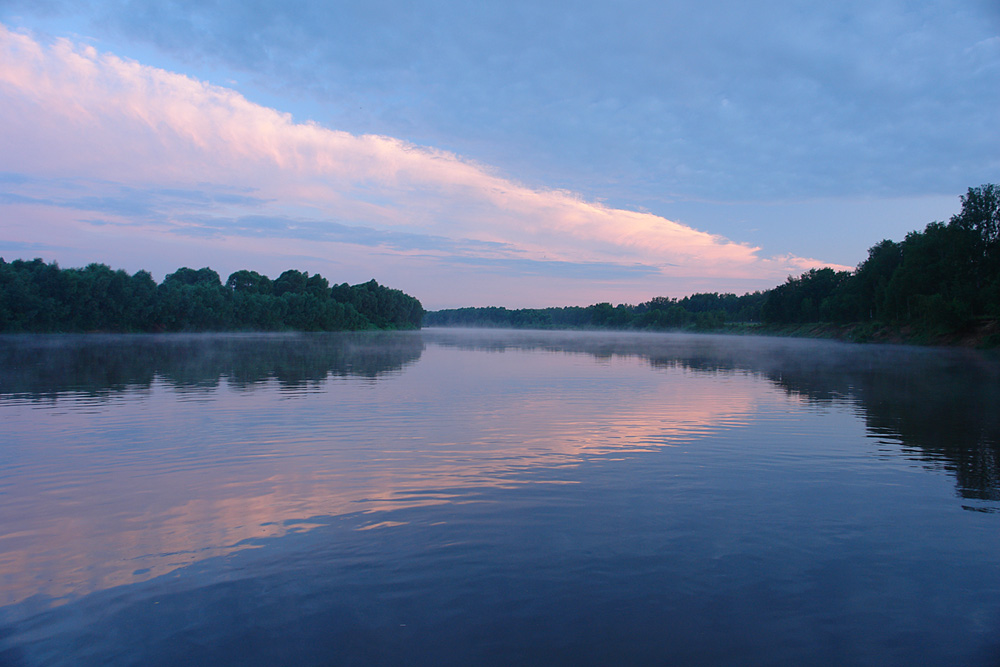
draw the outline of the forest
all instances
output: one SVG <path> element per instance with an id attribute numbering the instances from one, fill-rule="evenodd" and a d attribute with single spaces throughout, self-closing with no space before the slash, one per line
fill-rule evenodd
<path id="1" fill-rule="evenodd" d="M 717 330 L 740 325 L 776 328 L 813 323 L 911 328 L 933 336 L 959 333 L 1000 320 L 1000 189 L 992 183 L 969 189 L 961 198 L 961 211 L 946 222 L 931 222 L 921 231 L 909 232 L 902 241 L 882 240 L 869 249 L 867 258 L 852 271 L 813 269 L 767 291 L 744 294 L 703 293 L 680 298 L 657 297 L 637 305 L 601 303 L 585 307 L 562 307 L 537 309 L 467 308 L 428 312 L 423 324 L 430 326 L 496 326 L 522 328 L 592 328 L 672 330 Z"/>
<path id="2" fill-rule="evenodd" d="M 711 293 L 696 294 L 679 299 L 658 296 L 639 305 L 600 303 L 585 307 L 555 307 L 536 309 L 509 309 L 502 307 L 476 307 L 431 311 L 426 314 L 424 322 L 425 326 L 468 326 L 551 329 L 581 328 L 670 330 L 679 329 L 713 330 L 732 322 L 759 322 L 761 311 L 767 292 L 756 292 L 742 295 Z"/>
<path id="3" fill-rule="evenodd" d="M 421 326 L 424 309 L 416 298 L 378 284 L 375 280 L 352 286 L 345 283 L 331 286 L 323 276 L 291 269 L 273 280 L 254 271 L 240 270 L 230 275 L 224 284 L 214 269 L 182 267 L 157 284 L 147 270 L 132 274 L 95 263 L 82 268 L 61 269 L 56 263 L 45 263 L 41 259 L 5 261 L 0 257 L 0 332 L 127 332 L 279 330 L 328 331 L 379 329 L 413 329 Z"/>

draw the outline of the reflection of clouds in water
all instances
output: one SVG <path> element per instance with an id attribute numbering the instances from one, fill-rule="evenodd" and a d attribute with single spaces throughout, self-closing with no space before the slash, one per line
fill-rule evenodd
<path id="1" fill-rule="evenodd" d="M 687 369 L 711 374 L 747 372 L 766 378 L 798 400 L 817 405 L 845 403 L 854 404 L 871 432 L 893 441 L 893 453 L 903 452 L 908 456 L 955 475 L 961 497 L 992 502 L 1000 498 L 1000 362 L 971 350 L 879 345 L 856 345 L 820 340 L 674 334 L 598 334 L 574 332 L 507 332 L 498 336 L 488 332 L 435 330 L 431 339 L 453 346 L 497 350 L 527 348 L 574 350 L 605 358 L 622 355 L 647 359 L 654 367 Z"/>
<path id="2" fill-rule="evenodd" d="M 512 488 L 523 484 L 573 482 L 571 469 L 589 457 L 643 451 L 692 440 L 748 422 L 761 401 L 781 401 L 781 396 L 749 376 L 738 375 L 717 386 L 710 375 L 676 371 L 652 373 L 644 360 L 621 356 L 594 364 L 592 358 L 575 355 L 516 352 L 496 356 L 432 346 L 421 363 L 386 382 L 346 377 L 325 383 L 323 392 L 303 390 L 291 402 L 280 400 L 288 392 L 275 381 L 257 384 L 251 392 L 222 382 L 217 389 L 197 389 L 199 400 L 158 379 L 136 401 L 124 393 L 109 403 L 83 398 L 94 410 L 76 412 L 71 394 L 42 409 L 12 410 L 11 435 L 26 447 L 44 442 L 47 452 L 30 452 L 23 462 L 25 473 L 10 481 L 4 524 L 8 532 L 1 563 L 8 603 L 36 592 L 55 597 L 78 594 L 155 577 L 192 562 L 254 546 L 258 540 L 304 529 L 309 518 L 473 501 L 487 488 Z M 548 470 L 551 474 L 524 476 L 530 470 Z"/>
<path id="3" fill-rule="evenodd" d="M 374 514 L 366 527 L 389 528 L 380 511 L 476 501 L 484 490 L 531 484 L 576 483 L 574 468 L 591 457 L 619 458 L 674 445 L 706 442 L 725 429 L 748 427 L 768 412 L 795 414 L 812 405 L 856 405 L 870 432 L 910 448 L 903 453 L 955 472 L 964 497 L 985 500 L 996 498 L 996 414 L 985 407 L 998 400 L 996 367 L 961 353 L 803 341 L 701 336 L 527 332 L 514 333 L 433 331 L 380 338 L 392 343 L 387 349 L 331 337 L 178 337 L 164 350 L 126 346 L 36 357 L 35 373 L 2 371 L 24 390 L 0 400 L 9 446 L 1 455 L 5 477 L 0 563 L 7 603 L 38 593 L 54 597 L 79 594 L 159 576 L 191 562 L 256 546 L 262 540 L 309 528 L 326 517 L 365 512 Z M 94 362 L 112 362 L 112 373 L 86 368 Z M 57 371 L 72 369 L 68 383 Z"/>

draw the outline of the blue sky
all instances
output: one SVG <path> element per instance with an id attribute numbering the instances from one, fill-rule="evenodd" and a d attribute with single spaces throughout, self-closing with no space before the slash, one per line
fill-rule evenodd
<path id="1" fill-rule="evenodd" d="M 875 243 L 952 215 L 967 187 L 1000 180 L 1000 3 L 994 2 L 617 2 L 184 2 L 0 0 L 0 173 L 0 257 L 41 257 L 70 267 L 95 261 L 161 276 L 180 266 L 212 266 L 221 274 L 247 267 L 274 276 L 290 266 L 351 283 L 373 278 L 413 294 L 431 308 L 470 305 L 530 306 L 644 301 L 652 296 L 767 288 L 814 265 L 855 266 Z"/>

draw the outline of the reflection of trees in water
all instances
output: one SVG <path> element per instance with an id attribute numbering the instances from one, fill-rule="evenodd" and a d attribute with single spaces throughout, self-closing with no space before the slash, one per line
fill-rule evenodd
<path id="1" fill-rule="evenodd" d="M 975 363 L 967 357 L 965 364 L 958 364 L 956 358 L 941 350 L 941 357 L 926 356 L 896 359 L 894 363 L 875 368 L 866 367 L 829 370 L 819 366 L 806 371 L 786 372 L 772 379 L 788 391 L 813 400 L 823 400 L 833 394 L 849 397 L 864 409 L 867 426 L 872 435 L 897 439 L 919 459 L 953 472 L 956 477 L 960 494 L 969 499 L 1000 500 L 1000 378 L 996 364 Z"/>
<path id="2" fill-rule="evenodd" d="M 477 334 L 436 332 L 427 339 L 441 344 L 498 351 L 506 349 L 538 349 L 589 354 L 599 358 L 630 356 L 645 358 L 656 368 L 681 368 L 697 372 L 748 372 L 764 377 L 789 393 L 817 404 L 848 401 L 862 409 L 870 435 L 897 441 L 915 458 L 954 473 L 962 498 L 1000 501 L 1000 365 L 972 351 L 847 344 L 811 340 L 697 335 L 674 335 L 511 332 L 508 338 L 498 339 L 496 332 Z"/>
<path id="3" fill-rule="evenodd" d="M 65 392 L 85 393 L 100 397 L 135 389 L 148 388 L 156 377 L 177 388 L 215 388 L 224 376 L 230 385 L 248 389 L 273 378 L 284 387 L 292 388 L 321 383 L 331 376 L 357 376 L 373 378 L 399 369 L 418 360 L 423 350 L 423 343 L 418 332 L 365 332 L 359 333 L 270 334 L 6 336 L 0 343 L 0 396 L 56 397 Z"/>

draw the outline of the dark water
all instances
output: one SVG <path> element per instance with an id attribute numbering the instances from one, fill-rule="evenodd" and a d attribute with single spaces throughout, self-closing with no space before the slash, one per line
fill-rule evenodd
<path id="1" fill-rule="evenodd" d="M 400 334 L 326 335 L 0 338 L 0 665 L 799 665 L 999 665 L 1000 651 L 1000 365 L 977 353 L 754 338 L 429 331 Z"/>

